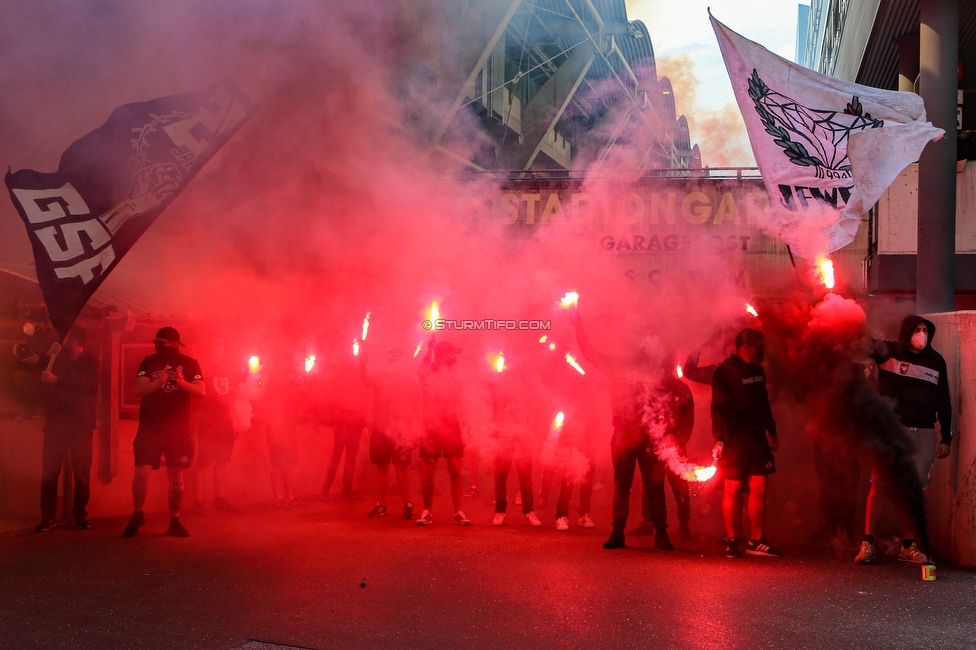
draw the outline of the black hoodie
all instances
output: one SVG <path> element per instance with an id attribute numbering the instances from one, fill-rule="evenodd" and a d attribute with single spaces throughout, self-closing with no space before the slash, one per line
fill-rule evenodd
<path id="1" fill-rule="evenodd" d="M 896 401 L 895 412 L 906 427 L 933 428 L 937 419 L 941 426 L 941 443 L 950 444 L 953 435 L 951 401 L 947 380 L 947 370 L 945 361 L 941 354 L 932 348 L 935 331 L 934 323 L 917 315 L 909 315 L 903 320 L 898 342 L 874 340 L 870 355 L 879 365 L 879 390 L 881 394 L 892 398 Z M 914 328 L 920 323 L 926 324 L 929 331 L 924 349 L 916 354 L 909 344 Z"/>

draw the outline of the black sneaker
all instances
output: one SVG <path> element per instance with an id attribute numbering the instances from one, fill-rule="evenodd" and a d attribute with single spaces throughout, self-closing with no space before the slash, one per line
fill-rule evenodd
<path id="1" fill-rule="evenodd" d="M 178 517 L 171 517 L 169 528 L 167 531 L 166 535 L 177 537 L 189 537 L 189 532 L 181 522 Z"/>
<path id="2" fill-rule="evenodd" d="M 50 530 L 52 526 L 52 522 L 47 520 L 42 520 L 35 528 L 35 532 L 46 532 Z"/>
<path id="3" fill-rule="evenodd" d="M 74 519 L 73 524 L 76 530 L 90 530 L 90 525 L 86 518 L 82 517 L 78 517 Z"/>
<path id="4" fill-rule="evenodd" d="M 477 486 L 471 485 L 464 493 L 464 497 L 469 498 L 477 496 L 479 493 Z"/>
<path id="5" fill-rule="evenodd" d="M 672 544 L 666 531 L 658 531 L 655 535 L 654 547 L 660 550 L 669 551 L 673 551 L 675 547 Z"/>
<path id="6" fill-rule="evenodd" d="M 367 515 L 369 517 L 376 517 L 387 516 L 387 510 L 385 505 L 377 501 L 374 507 Z"/>
<path id="7" fill-rule="evenodd" d="M 750 540 L 747 545 L 746 554 L 753 555 L 771 557 L 782 557 L 783 554 L 769 545 L 765 538 L 758 540 Z"/>
<path id="8" fill-rule="evenodd" d="M 218 511 L 230 514 L 236 514 L 237 510 L 223 497 L 215 497 L 212 503 L 212 508 Z"/>
<path id="9" fill-rule="evenodd" d="M 735 538 L 728 538 L 727 542 L 727 546 L 725 556 L 729 558 L 741 558 L 742 554 L 739 548 L 738 540 Z"/>
<path id="10" fill-rule="evenodd" d="M 405 520 L 413 520 L 414 518 L 413 511 L 413 507 L 412 503 L 407 503 L 403 508 L 402 518 Z"/>
<path id="11" fill-rule="evenodd" d="M 628 534 L 635 536 L 650 536 L 657 534 L 652 523 L 643 520 L 641 523 L 629 531 Z"/>
<path id="12" fill-rule="evenodd" d="M 133 514 L 124 531 L 124 537 L 131 538 L 135 536 L 138 532 L 139 528 L 145 524 L 145 519 L 143 511 L 138 511 Z"/>
<path id="13" fill-rule="evenodd" d="M 362 500 L 360 496 L 353 492 L 344 492 L 342 496 L 345 500 L 357 501 Z"/>
<path id="14" fill-rule="evenodd" d="M 693 539 L 688 524 L 684 523 L 680 525 L 679 532 L 679 539 L 686 541 Z"/>
<path id="15" fill-rule="evenodd" d="M 610 549 L 625 548 L 625 539 L 623 530 L 614 528 L 608 540 L 602 545 L 606 549 Z"/>

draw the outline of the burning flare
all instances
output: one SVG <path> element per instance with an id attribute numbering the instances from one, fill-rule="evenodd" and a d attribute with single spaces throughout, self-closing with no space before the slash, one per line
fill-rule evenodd
<path id="1" fill-rule="evenodd" d="M 574 291 L 568 292 L 560 299 L 560 306 L 564 308 L 572 307 L 576 308 L 578 305 L 579 294 Z"/>
<path id="2" fill-rule="evenodd" d="M 817 273 L 820 280 L 828 290 L 832 290 L 835 285 L 834 269 L 832 260 L 825 256 L 820 256 L 816 259 Z"/>
<path id="3" fill-rule="evenodd" d="M 360 349 L 360 344 L 358 340 L 359 339 L 354 339 L 352 346 L 354 356 L 358 356 Z"/>
<path id="4" fill-rule="evenodd" d="M 682 366 L 680 361 L 676 364 L 675 369 L 675 373 L 678 379 L 684 378 L 683 377 L 683 371 Z"/>
<path id="5" fill-rule="evenodd" d="M 576 360 L 570 353 L 566 353 L 565 358 L 566 362 L 579 372 L 582 376 L 586 374 L 584 369 L 580 366 Z"/>
<path id="6" fill-rule="evenodd" d="M 495 370 L 500 373 L 504 370 L 505 364 L 505 360 L 502 352 L 500 351 L 494 358 L 492 364 Z"/>
<path id="7" fill-rule="evenodd" d="M 750 304 L 746 303 L 745 307 L 745 311 L 750 314 L 754 317 L 758 318 L 758 313 L 756 309 Z"/>
<path id="8" fill-rule="evenodd" d="M 552 427 L 557 430 L 562 428 L 564 423 L 565 417 L 564 412 L 558 412 L 555 417 L 552 423 Z"/>
<path id="9" fill-rule="evenodd" d="M 711 466 L 700 466 L 695 468 L 694 473 L 694 480 L 698 482 L 703 482 L 709 480 L 716 474 L 717 468 L 713 465 Z"/>
<path id="10" fill-rule="evenodd" d="M 543 335 L 539 340 L 539 342 L 543 344 L 547 342 L 548 338 L 548 335 Z"/>
<path id="11" fill-rule="evenodd" d="M 251 373 L 257 373 L 261 368 L 261 362 L 260 358 L 256 355 L 249 357 L 248 364 L 248 368 Z"/>
<path id="12" fill-rule="evenodd" d="M 372 312 L 367 312 L 362 325 L 362 340 L 365 341 L 367 337 L 369 326 L 369 319 Z"/>
<path id="13" fill-rule="evenodd" d="M 305 358 L 304 366 L 307 373 L 310 373 L 314 367 L 316 360 L 316 355 L 312 354 Z"/>
<path id="14" fill-rule="evenodd" d="M 555 350 L 556 346 L 554 343 L 550 343 L 549 346 L 549 350 L 551 351 Z"/>
<path id="15" fill-rule="evenodd" d="M 418 343 L 418 344 L 413 355 L 414 359 L 418 356 L 422 349 L 423 345 L 423 341 L 422 341 Z"/>
<path id="16" fill-rule="evenodd" d="M 433 301 L 429 310 L 430 320 L 433 326 L 440 318 L 440 314 L 439 305 L 437 301 Z"/>

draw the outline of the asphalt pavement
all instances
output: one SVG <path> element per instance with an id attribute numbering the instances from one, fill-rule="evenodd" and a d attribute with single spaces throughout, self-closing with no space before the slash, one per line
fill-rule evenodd
<path id="1" fill-rule="evenodd" d="M 491 527 L 491 498 L 471 499 L 465 508 L 475 524 L 465 529 L 452 524 L 446 495 L 435 503 L 435 525 L 424 528 L 398 518 L 399 504 L 391 498 L 391 517 L 367 519 L 370 502 L 309 502 L 287 513 L 256 505 L 234 515 L 211 513 L 204 517 L 182 517 L 192 535 L 185 539 L 166 537 L 167 515 L 153 513 L 136 539 L 123 539 L 124 519 L 95 519 L 87 532 L 61 526 L 46 533 L 8 532 L 0 537 L 0 646 L 7 648 L 200 648 L 269 647 L 256 642 L 311 648 L 482 648 L 976 648 L 976 573 L 940 563 L 936 582 L 922 582 L 920 568 L 890 558 L 871 566 L 854 566 L 851 554 L 786 546 L 784 558 L 727 559 L 711 534 L 700 534 L 671 552 L 653 550 L 653 538 L 628 537 L 628 548 L 609 551 L 601 547 L 610 530 L 604 513 L 597 513 L 598 528 L 587 530 L 554 531 L 551 509 L 540 512 L 547 527 L 531 529 L 511 504 L 506 527 Z"/>

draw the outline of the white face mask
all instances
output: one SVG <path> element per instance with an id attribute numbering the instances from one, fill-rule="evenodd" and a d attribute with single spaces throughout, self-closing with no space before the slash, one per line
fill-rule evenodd
<path id="1" fill-rule="evenodd" d="M 33 324 L 28 322 L 23 325 L 23 333 L 28 337 L 32 336 L 35 332 L 35 328 Z"/>
<path id="2" fill-rule="evenodd" d="M 924 349 L 927 343 L 927 335 L 924 331 L 919 331 L 914 333 L 911 338 L 911 343 L 914 348 L 918 350 Z"/>

